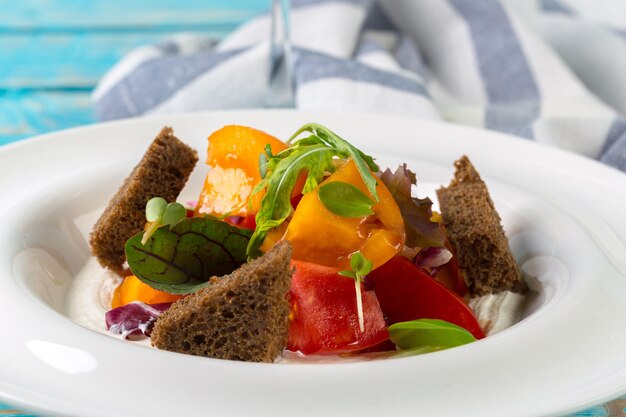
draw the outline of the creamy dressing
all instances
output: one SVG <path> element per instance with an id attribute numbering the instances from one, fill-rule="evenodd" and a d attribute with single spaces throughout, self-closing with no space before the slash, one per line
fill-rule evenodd
<path id="1" fill-rule="evenodd" d="M 67 296 L 66 303 L 66 313 L 70 319 L 82 326 L 95 331 L 109 334 L 106 328 L 105 319 L 105 313 L 111 309 L 111 302 L 115 288 L 121 283 L 122 279 L 113 272 L 103 269 L 94 258 L 90 258 L 78 273 L 74 279 Z"/>
<path id="2" fill-rule="evenodd" d="M 492 335 L 512 326 L 520 320 L 525 306 L 526 297 L 522 294 L 514 293 L 510 291 L 505 291 L 497 294 L 489 294 L 470 300 L 470 306 L 477 318 L 480 326 L 487 336 Z"/>
<path id="3" fill-rule="evenodd" d="M 114 338 L 123 339 L 121 335 L 112 334 L 107 330 L 105 320 L 105 313 L 110 310 L 114 291 L 123 280 L 118 275 L 101 267 L 95 258 L 90 258 L 75 277 L 68 293 L 66 300 L 65 310 L 68 317 L 77 324 L 94 331 L 106 334 Z M 150 347 L 150 339 L 142 336 L 128 339 L 134 343 Z"/>

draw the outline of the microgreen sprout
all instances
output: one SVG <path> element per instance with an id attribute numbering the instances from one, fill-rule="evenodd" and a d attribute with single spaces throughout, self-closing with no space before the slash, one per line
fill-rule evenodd
<path id="1" fill-rule="evenodd" d="M 361 283 L 363 278 L 372 271 L 373 266 L 373 262 L 365 257 L 359 250 L 351 255 L 350 262 L 351 270 L 344 270 L 339 272 L 340 275 L 354 279 L 355 283 L 355 287 L 357 304 L 357 309 L 360 331 L 364 333 L 364 318 L 361 288 Z"/>
<path id="2" fill-rule="evenodd" d="M 145 230 L 140 244 L 145 245 L 150 238 L 160 227 L 168 225 L 172 228 L 173 226 L 186 217 L 186 209 L 180 203 L 169 203 L 164 199 L 160 197 L 154 197 L 147 202 L 145 211 L 146 215 L 146 219 L 149 223 L 149 227 Z"/>

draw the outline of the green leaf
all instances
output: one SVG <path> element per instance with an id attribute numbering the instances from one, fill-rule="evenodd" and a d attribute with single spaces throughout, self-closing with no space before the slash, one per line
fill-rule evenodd
<path id="1" fill-rule="evenodd" d="M 154 197 L 149 200 L 146 204 L 145 212 L 146 214 L 146 218 L 148 222 L 154 222 L 160 219 L 165 211 L 168 204 L 166 200 L 160 197 Z"/>
<path id="2" fill-rule="evenodd" d="M 267 174 L 268 161 L 269 161 L 268 157 L 265 153 L 261 153 L 259 156 L 259 170 L 260 178 L 263 179 Z"/>
<path id="3" fill-rule="evenodd" d="M 318 197 L 323 204 L 330 212 L 339 216 L 350 218 L 358 218 L 374 214 L 371 207 L 376 203 L 359 189 L 351 184 L 339 181 L 332 181 L 320 186 L 318 190 Z"/>
<path id="4" fill-rule="evenodd" d="M 364 182 L 374 199 L 378 202 L 378 197 L 376 189 L 376 181 L 369 171 L 378 172 L 379 168 L 375 163 L 372 157 L 365 154 L 329 129 L 317 123 L 308 123 L 301 127 L 288 141 L 288 143 L 292 142 L 295 138 L 305 131 L 314 134 L 328 145 L 334 148 L 343 155 L 353 159 L 359 171 Z"/>
<path id="5" fill-rule="evenodd" d="M 247 261 L 246 250 L 252 232 L 235 227 L 211 217 L 207 217 L 187 218 L 177 223 L 173 228 L 161 227 L 153 235 L 146 245 L 141 244 L 142 233 L 134 236 L 128 240 L 125 247 L 127 260 L 131 270 L 141 281 L 156 289 L 176 294 L 185 294 L 194 292 L 203 287 L 208 286 L 209 279 L 214 276 L 220 276 L 230 273 Z"/>
<path id="6" fill-rule="evenodd" d="M 334 158 L 346 159 L 350 158 L 354 160 L 366 186 L 377 202 L 376 181 L 370 171 L 378 172 L 378 167 L 370 156 L 366 155 L 326 128 L 317 124 L 307 124 L 298 130 L 289 141 L 293 142 L 290 147 L 274 155 L 266 151 L 268 160 L 264 168 L 266 174 L 253 190 L 253 194 L 266 190 L 256 217 L 256 228 L 247 250 L 248 256 L 253 257 L 259 254 L 259 248 L 269 231 L 283 223 L 292 214 L 291 196 L 297 180 L 300 173 L 306 173 L 306 179 L 302 194 L 313 191 L 323 179 L 326 173 L 331 173 L 335 171 Z M 311 133 L 309 137 L 294 139 L 305 131 Z"/>
<path id="7" fill-rule="evenodd" d="M 352 270 L 359 276 L 364 277 L 370 273 L 373 267 L 373 262 L 365 257 L 360 251 L 356 251 L 350 258 L 350 262 Z"/>
<path id="8" fill-rule="evenodd" d="M 187 213 L 185 207 L 178 203 L 169 203 L 166 208 L 162 216 L 161 221 L 163 225 L 167 225 L 172 226 L 176 225 L 178 222 L 186 218 Z"/>
<path id="9" fill-rule="evenodd" d="M 357 277 L 356 273 L 352 271 L 348 270 L 341 270 L 343 271 L 339 271 L 338 274 L 349 278 L 356 279 Z"/>
<path id="10" fill-rule="evenodd" d="M 474 336 L 468 331 L 461 327 L 445 321 L 436 319 L 421 319 L 412 321 L 396 323 L 389 327 L 390 338 L 400 349 L 419 349 L 425 346 L 438 350 L 450 348 L 470 343 L 476 340 Z"/>

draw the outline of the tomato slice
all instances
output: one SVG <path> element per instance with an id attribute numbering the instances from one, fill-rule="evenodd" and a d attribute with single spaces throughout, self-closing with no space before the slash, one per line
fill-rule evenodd
<path id="1" fill-rule="evenodd" d="M 408 259 L 398 256 L 371 272 L 367 277 L 367 286 L 373 288 L 389 325 L 399 322 L 414 320 L 422 318 L 441 319 L 465 328 L 478 339 L 486 337 L 470 308 L 463 299 L 421 270 Z"/>
<path id="2" fill-rule="evenodd" d="M 292 265 L 295 269 L 290 290 L 291 318 L 289 333 L 288 350 L 299 351 L 305 354 L 336 354 L 362 350 L 379 344 L 388 339 L 387 327 L 374 291 L 363 291 L 364 333 L 359 329 L 354 280 L 338 274 L 338 269 L 301 261 L 292 261 Z"/>

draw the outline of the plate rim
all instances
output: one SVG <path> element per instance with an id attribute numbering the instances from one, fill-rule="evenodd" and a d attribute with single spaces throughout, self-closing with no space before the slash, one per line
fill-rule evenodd
<path id="1" fill-rule="evenodd" d="M 78 127 L 37 136 L 8 144 L 0 147 L 0 159 L 6 154 L 24 148 L 37 145 L 38 143 L 52 139 L 61 141 L 66 140 L 68 134 L 83 134 L 87 136 L 90 132 L 111 126 L 118 127 L 130 126 L 144 122 L 148 123 L 160 120 L 171 119 L 173 124 L 178 119 L 203 117 L 208 115 L 215 116 L 226 113 L 228 116 L 239 115 L 243 118 L 249 113 L 262 114 L 303 114 L 321 118 L 331 115 L 334 117 L 338 114 L 331 112 L 310 112 L 294 110 L 272 110 L 266 109 L 260 110 L 252 109 L 248 110 L 210 111 L 206 112 L 181 113 L 170 115 L 154 115 L 138 118 L 133 118 Z M 354 116 L 390 120 L 408 120 L 412 123 L 427 125 L 435 125 L 445 129 L 456 130 L 460 133 L 470 130 L 477 134 L 489 136 L 495 135 L 507 140 L 512 140 L 516 143 L 525 143 L 533 147 L 541 147 L 554 155 L 562 154 L 579 162 L 601 170 L 607 175 L 612 176 L 617 173 L 622 180 L 626 180 L 626 175 L 614 168 L 603 164 L 599 162 L 565 150 L 553 148 L 506 134 L 470 127 L 435 121 L 417 120 L 409 119 L 405 117 L 373 114 L 359 114 L 349 114 L 349 118 Z M 11 403 L 16 403 L 25 409 L 35 410 L 39 413 L 43 412 L 48 414 L 67 415 L 64 413 L 58 414 L 53 410 L 40 408 L 27 403 L 22 403 L 16 398 L 10 398 Z M 588 405 L 600 403 L 615 396 L 611 394 L 601 399 L 597 399 Z M 558 415 L 564 412 L 571 412 L 580 408 L 576 407 L 569 410 L 563 409 L 552 414 Z M 8 397 L 5 392 L 0 391 L 0 397 L 4 399 Z M 626 385 L 617 392 L 626 394 Z"/>

